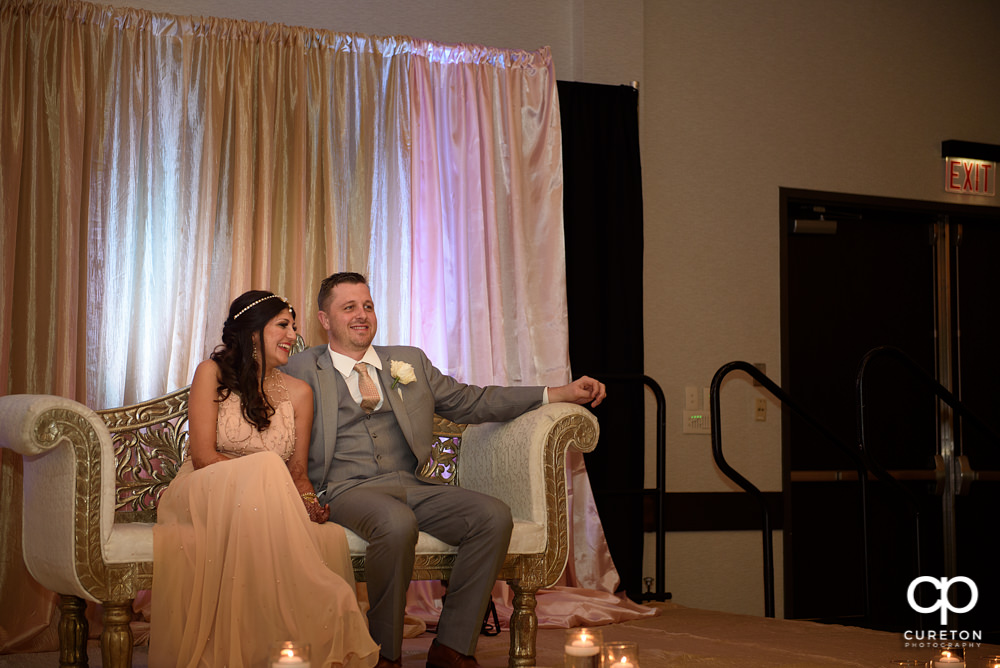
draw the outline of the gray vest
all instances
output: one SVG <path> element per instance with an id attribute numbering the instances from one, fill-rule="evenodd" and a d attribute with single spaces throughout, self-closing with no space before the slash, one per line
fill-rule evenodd
<path id="1" fill-rule="evenodd" d="M 368 414 L 355 402 L 342 375 L 337 371 L 334 375 L 338 384 L 339 408 L 337 438 L 330 474 L 330 481 L 339 481 L 368 478 L 396 471 L 415 472 L 417 461 L 402 432 L 387 399 L 383 400 L 381 407 Z"/>

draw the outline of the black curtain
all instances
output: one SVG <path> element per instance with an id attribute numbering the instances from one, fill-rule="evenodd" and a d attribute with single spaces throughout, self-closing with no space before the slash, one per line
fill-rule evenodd
<path id="1" fill-rule="evenodd" d="M 607 383 L 608 399 L 594 411 L 600 422 L 601 438 L 595 451 L 585 456 L 589 476 L 609 547 L 621 578 L 621 588 L 635 601 L 642 595 L 644 449 L 643 322 L 642 276 L 643 270 L 642 201 L 638 127 L 638 91 L 628 86 L 612 86 L 558 81 L 562 128 L 564 183 L 564 220 L 566 251 L 570 357 L 574 376 L 591 375 Z"/>

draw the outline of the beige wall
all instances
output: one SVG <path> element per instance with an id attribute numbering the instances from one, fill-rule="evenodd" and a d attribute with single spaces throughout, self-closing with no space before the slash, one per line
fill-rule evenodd
<path id="1" fill-rule="evenodd" d="M 707 386 L 718 366 L 735 359 L 766 363 L 769 375 L 780 379 L 779 187 L 800 188 L 904 198 L 982 204 L 981 200 L 944 195 L 940 142 L 949 138 L 1000 144 L 1000 52 L 994 46 L 1000 27 L 1000 3 L 986 0 L 609 0 L 514 0 L 505 2 L 397 0 L 113 0 L 118 4 L 182 14 L 202 14 L 378 34 L 406 34 L 435 40 L 532 49 L 545 45 L 552 47 L 558 78 L 612 84 L 640 81 L 645 220 L 645 318 L 646 372 L 660 383 L 667 397 L 668 485 L 670 491 L 729 491 L 711 460 L 709 437 L 680 433 L 685 385 Z M 670 533 L 667 540 L 667 589 L 684 605 L 757 614 L 763 613 L 759 533 Z M 746 380 L 733 375 L 722 390 L 729 461 L 764 490 L 780 490 L 779 410 L 772 402 L 766 423 L 751 420 L 754 390 Z M 653 487 L 653 429 L 648 430 L 648 486 Z M 645 572 L 654 574 L 649 536 Z M 774 546 L 780 558 L 780 534 Z"/>
<path id="2" fill-rule="evenodd" d="M 728 361 L 765 362 L 771 378 L 780 379 L 779 187 L 789 187 L 925 200 L 980 202 L 944 195 L 940 141 L 953 138 L 1000 144 L 1000 55 L 988 46 L 1000 27 L 1000 4 L 988 2 L 775 0 L 738 1 L 670 0 L 644 3 L 643 157 L 646 247 L 645 282 L 646 372 L 659 380 L 667 393 L 668 488 L 675 491 L 720 490 L 727 487 L 712 462 L 708 437 L 679 434 L 684 385 L 708 385 L 715 370 Z M 759 534 L 667 535 L 668 585 L 678 602 L 714 608 L 762 611 Z M 778 412 L 773 403 L 766 423 L 752 422 L 752 399 L 757 393 L 746 380 L 732 375 L 722 390 L 725 442 L 730 463 L 764 490 L 780 490 L 780 438 Z M 742 580 L 732 581 L 734 562 L 741 565 Z"/>

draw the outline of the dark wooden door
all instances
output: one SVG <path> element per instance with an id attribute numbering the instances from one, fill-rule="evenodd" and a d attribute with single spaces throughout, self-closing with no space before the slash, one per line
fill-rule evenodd
<path id="1" fill-rule="evenodd" d="M 996 428 L 1000 366 L 992 349 L 1000 321 L 991 301 L 1000 279 L 992 256 L 1000 249 L 1000 215 L 994 210 L 785 190 L 783 194 L 783 387 L 848 449 L 857 448 L 860 438 L 856 385 L 860 360 L 873 348 L 890 345 L 904 352 L 920 370 L 950 388 Z M 999 470 L 1000 448 L 952 417 L 904 364 L 889 356 L 873 358 L 865 372 L 864 437 L 871 456 L 900 481 L 900 485 L 869 484 L 867 572 L 859 485 L 854 462 L 800 419 L 786 411 L 783 433 L 785 460 L 785 604 L 787 617 L 828 620 L 898 631 L 915 628 L 926 621 L 907 604 L 907 587 L 918 574 L 936 577 L 958 574 L 973 578 L 994 605 L 980 604 L 960 620 L 962 627 L 989 630 L 996 626 L 996 570 L 984 553 L 983 521 L 999 509 L 996 484 L 981 480 L 964 495 L 954 495 L 941 481 L 936 469 L 960 470 L 962 454 L 988 479 L 990 470 Z"/>

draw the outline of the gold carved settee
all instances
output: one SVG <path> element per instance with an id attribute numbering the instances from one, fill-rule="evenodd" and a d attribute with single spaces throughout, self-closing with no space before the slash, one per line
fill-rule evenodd
<path id="1" fill-rule="evenodd" d="M 133 641 L 131 628 L 132 600 L 139 591 L 153 588 L 153 531 L 157 500 L 172 479 L 186 451 L 188 388 L 133 406 L 96 412 L 72 400 L 48 395 L 13 395 L 0 397 L 0 445 L 24 455 L 23 556 L 29 571 L 39 583 L 60 595 L 60 666 L 86 666 L 88 628 L 84 615 L 85 599 L 103 604 L 102 658 L 104 667 L 125 668 L 131 665 Z M 583 407 L 560 403 L 543 406 L 509 422 L 462 426 L 437 418 L 436 473 L 451 482 L 498 497 L 511 507 L 515 525 L 501 576 L 513 589 L 509 666 L 534 666 L 536 632 L 535 593 L 556 582 L 565 568 L 568 550 L 565 460 L 568 447 L 587 453 L 595 447 L 599 430 L 596 418 Z M 421 532 L 412 580 L 448 580 L 455 549 Z M 347 531 L 356 578 L 363 582 L 365 542 Z"/>

